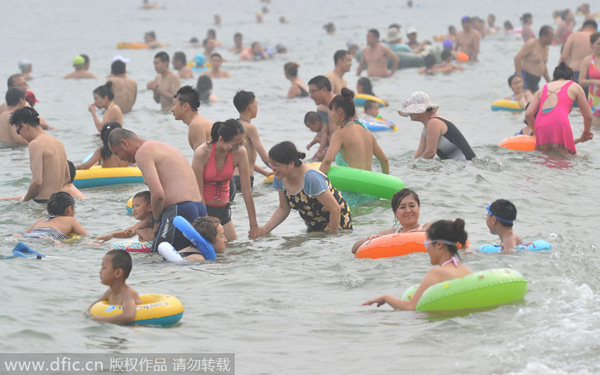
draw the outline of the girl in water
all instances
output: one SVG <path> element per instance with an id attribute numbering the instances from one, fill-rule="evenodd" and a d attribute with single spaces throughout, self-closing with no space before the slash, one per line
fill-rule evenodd
<path id="1" fill-rule="evenodd" d="M 309 97 L 308 89 L 302 80 L 298 76 L 298 71 L 299 65 L 294 62 L 289 62 L 284 65 L 284 69 L 285 77 L 290 81 L 292 85 L 288 91 L 287 98 L 302 97 Z"/>
<path id="2" fill-rule="evenodd" d="M 26 232 L 22 234 L 24 238 L 48 238 L 59 241 L 65 240 L 69 238 L 69 234 L 73 233 L 77 235 L 88 235 L 88 233 L 78 221 L 74 218 L 75 208 L 75 203 L 73 197 L 69 194 L 65 192 L 58 192 L 51 195 L 47 204 L 48 215 L 37 220 Z"/>
<path id="3" fill-rule="evenodd" d="M 197 81 L 197 91 L 201 102 L 207 104 L 218 101 L 218 98 L 212 92 L 213 87 L 212 80 L 209 76 L 205 75 L 201 75 Z"/>
<path id="4" fill-rule="evenodd" d="M 529 89 L 524 89 L 523 79 L 519 75 L 513 74 L 508 80 L 509 87 L 513 90 L 513 95 L 509 97 L 505 97 L 504 99 L 518 102 L 521 108 L 525 109 L 526 107 L 533 98 L 533 95 Z"/>
<path id="5" fill-rule="evenodd" d="M 105 124 L 102 128 L 100 135 L 104 146 L 97 148 L 90 158 L 85 162 L 76 166 L 76 169 L 88 169 L 99 162 L 103 168 L 130 167 L 129 163 L 120 159 L 111 152 L 108 143 L 108 138 L 113 129 L 121 128 L 121 125 L 117 122 L 113 121 Z"/>
<path id="6" fill-rule="evenodd" d="M 396 193 L 392 198 L 391 205 L 395 218 L 399 223 L 399 228 L 390 228 L 370 237 L 357 241 L 352 248 L 352 253 L 356 253 L 359 248 L 367 241 L 380 236 L 398 233 L 403 233 L 426 230 L 431 224 L 427 223 L 422 226 L 419 224 L 420 208 L 420 201 L 417 193 L 408 188 L 404 188 Z"/>
<path id="7" fill-rule="evenodd" d="M 88 109 L 92 115 L 96 127 L 98 131 L 102 130 L 104 124 L 113 121 L 123 124 L 123 115 L 120 107 L 114 103 L 114 94 L 112 90 L 112 82 L 110 81 L 103 85 L 98 87 L 93 91 L 94 103 L 89 106 Z M 96 113 L 96 107 L 99 109 L 106 109 L 101 122 Z"/>
<path id="8" fill-rule="evenodd" d="M 435 284 L 463 277 L 473 273 L 471 270 L 460 262 L 458 258 L 458 250 L 457 245 L 460 244 L 465 248 L 468 236 L 464 228 L 466 223 L 461 219 L 456 219 L 455 221 L 443 220 L 434 223 L 426 230 L 427 239 L 424 243 L 430 258 L 430 264 L 439 266 L 429 270 L 420 284 L 412 299 L 409 301 L 401 300 L 390 295 L 383 295 L 364 302 L 363 305 L 369 305 L 376 304 L 378 307 L 387 303 L 396 310 L 414 310 L 424 292 L 431 286 Z"/>

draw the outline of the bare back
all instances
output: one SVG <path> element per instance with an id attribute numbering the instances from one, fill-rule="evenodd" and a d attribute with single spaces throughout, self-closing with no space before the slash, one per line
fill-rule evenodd
<path id="1" fill-rule="evenodd" d="M 16 129 L 10 125 L 10 120 L 11 112 L 8 110 L 0 114 L 0 143 L 7 145 L 12 145 L 19 144 L 24 145 L 28 142 L 16 133 Z"/>
<path id="2" fill-rule="evenodd" d="M 350 167 L 366 170 L 372 170 L 372 164 L 374 144 L 374 138 L 371 132 L 359 124 L 352 123 L 347 125 L 343 128 L 335 132 L 334 136 L 339 133 L 339 135 L 341 142 L 341 151 L 344 159 Z"/>
<path id="3" fill-rule="evenodd" d="M 43 133 L 29 143 L 29 150 L 30 154 L 31 168 L 34 178 L 39 168 L 42 167 L 42 184 L 37 194 L 33 199 L 49 199 L 52 194 L 61 190 L 70 180 L 70 175 L 67 162 L 67 157 L 65 149 L 61 141 L 54 137 L 47 134 Z"/>
<path id="4" fill-rule="evenodd" d="M 188 137 L 188 141 L 192 150 L 194 150 L 211 139 L 211 131 L 213 123 L 206 118 L 196 113 L 189 125 Z"/>
<path id="5" fill-rule="evenodd" d="M 121 108 L 122 113 L 127 113 L 131 111 L 134 104 L 136 100 L 137 94 L 137 85 L 136 81 L 130 78 L 123 76 L 110 76 L 106 79 L 112 83 L 112 88 L 114 95 L 114 100 L 115 104 Z"/>
<path id="6" fill-rule="evenodd" d="M 579 71 L 583 59 L 593 53 L 590 42 L 590 37 L 591 33 L 586 31 L 580 31 L 572 34 L 568 37 L 565 47 L 561 56 L 561 60 L 567 63 L 569 67 L 575 71 Z"/>

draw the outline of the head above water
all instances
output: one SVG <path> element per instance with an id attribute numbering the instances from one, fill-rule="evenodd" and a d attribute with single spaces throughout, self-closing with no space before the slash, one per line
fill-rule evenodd
<path id="1" fill-rule="evenodd" d="M 27 84 L 23 74 L 17 73 L 19 74 L 14 74 L 10 76 L 9 77 L 7 81 L 7 87 L 8 89 L 15 88 L 20 88 L 25 91 L 28 85 Z"/>
<path id="2" fill-rule="evenodd" d="M 119 60 L 115 60 L 117 61 L 112 62 L 111 67 L 111 74 L 114 75 L 118 75 L 125 74 L 126 72 L 126 65 L 123 61 Z"/>
<path id="3" fill-rule="evenodd" d="M 426 231 L 427 237 L 430 241 L 434 242 L 438 241 L 442 242 L 453 256 L 458 254 L 458 249 L 457 244 L 461 244 L 461 247 L 464 248 L 468 239 L 468 235 L 465 229 L 465 223 L 463 219 L 458 218 L 454 221 L 446 220 L 435 221 Z"/>
<path id="4" fill-rule="evenodd" d="M 513 222 L 517 217 L 517 210 L 515 206 L 511 201 L 504 199 L 498 199 L 491 204 L 488 208 L 488 215 L 495 217 L 502 226 L 509 228 L 513 228 Z"/>
<path id="5" fill-rule="evenodd" d="M 334 54 L 334 65 L 337 65 L 338 61 L 342 60 L 343 61 L 345 57 L 349 54 L 349 51 L 345 50 L 337 50 Z"/>
<path id="6" fill-rule="evenodd" d="M 353 118 L 356 114 L 356 110 L 354 102 L 354 92 L 345 87 L 341 89 L 341 94 L 336 96 L 332 100 L 329 105 L 329 109 L 334 111 L 338 109 L 342 109 L 344 113 L 345 119 Z"/>
<path id="7" fill-rule="evenodd" d="M 306 156 L 306 154 L 298 151 L 296 147 L 293 143 L 288 141 L 285 141 L 275 145 L 270 149 L 268 154 L 270 159 L 276 162 L 276 163 L 288 165 L 292 163 L 297 167 L 302 166 L 302 161 Z"/>
<path id="8" fill-rule="evenodd" d="M 137 199 L 139 198 L 143 199 L 149 206 L 151 203 L 151 195 L 150 191 L 141 191 L 143 192 L 139 192 L 133 196 L 133 199 Z"/>
<path id="9" fill-rule="evenodd" d="M 199 96 L 208 91 L 211 91 L 213 87 L 212 83 L 212 79 L 208 76 L 206 75 L 202 75 L 198 78 L 197 83 L 196 90 Z"/>
<path id="10" fill-rule="evenodd" d="M 192 111 L 197 111 L 200 105 L 200 101 L 198 92 L 191 86 L 187 85 L 181 87 L 174 96 L 174 98 L 177 98 L 180 102 L 182 106 L 187 103 Z"/>
<path id="11" fill-rule="evenodd" d="M 358 79 L 357 84 L 357 91 L 361 92 L 361 93 L 369 95 L 376 96 L 373 92 L 372 82 L 371 82 L 369 78 L 365 77 L 362 77 Z M 361 91 L 358 90 L 359 87 L 362 87 Z"/>
<path id="12" fill-rule="evenodd" d="M 289 77 L 293 77 L 293 78 L 297 77 L 298 73 L 299 64 L 298 64 L 295 62 L 289 62 L 284 65 L 284 71 Z"/>
<path id="13" fill-rule="evenodd" d="M 7 92 L 5 96 L 6 103 L 8 107 L 13 107 L 17 105 L 21 102 L 21 100 L 25 101 L 26 99 L 26 94 L 23 90 L 16 88 L 12 88 L 7 91 Z"/>
<path id="14" fill-rule="evenodd" d="M 10 124 L 14 126 L 19 126 L 25 124 L 35 127 L 40 127 L 40 121 L 38 112 L 34 109 L 30 107 L 23 107 L 13 112 L 10 118 Z"/>
<path id="15" fill-rule="evenodd" d="M 169 63 L 170 59 L 168 54 L 166 52 L 162 51 L 160 52 L 158 52 L 154 57 L 154 59 L 158 59 L 159 60 L 163 63 Z"/>
<path id="16" fill-rule="evenodd" d="M 187 58 L 184 52 L 180 51 L 173 53 L 173 61 L 174 65 L 176 62 L 182 67 L 187 65 Z"/>
<path id="17" fill-rule="evenodd" d="M 256 100 L 256 98 L 253 92 L 243 90 L 239 90 L 236 94 L 233 99 L 233 104 L 240 114 L 241 113 L 247 110 L 250 105 Z"/>
<path id="18" fill-rule="evenodd" d="M 567 80 L 573 80 L 574 78 L 573 74 L 573 70 L 563 62 L 561 62 L 555 69 L 553 73 L 553 79 L 554 81 L 562 79 Z"/>
<path id="19" fill-rule="evenodd" d="M 327 90 L 325 91 L 331 92 L 331 84 L 328 78 L 322 75 L 319 75 L 312 78 L 312 79 L 308 81 L 308 85 L 312 85 L 316 86 L 317 90 L 324 88 Z"/>
<path id="20" fill-rule="evenodd" d="M 73 197 L 69 193 L 65 192 L 57 192 L 52 194 L 49 199 L 47 205 L 47 210 L 50 215 L 60 216 L 64 216 L 67 208 L 76 206 Z"/>
<path id="21" fill-rule="evenodd" d="M 97 95 L 101 98 L 109 97 L 107 98 L 112 101 L 114 98 L 114 94 L 112 88 L 112 84 L 114 84 L 110 81 L 109 81 L 105 83 L 105 84 L 98 87 L 92 92 Z"/>
<path id="22" fill-rule="evenodd" d="M 112 131 L 118 128 L 122 128 L 120 122 L 112 121 L 105 124 L 104 125 L 101 131 L 100 136 L 103 143 L 103 146 L 101 150 L 101 158 L 105 160 L 110 158 L 112 156 L 112 152 L 110 151 L 109 142 L 109 137 Z"/>
<path id="23" fill-rule="evenodd" d="M 221 138 L 224 142 L 229 142 L 237 135 L 245 133 L 244 129 L 242 125 L 238 120 L 233 119 L 229 119 L 223 122 L 218 121 L 214 123 L 211 129 L 211 143 L 214 144 L 218 142 Z"/>
<path id="24" fill-rule="evenodd" d="M 395 213 L 404 198 L 411 196 L 414 198 L 417 203 L 417 204 L 420 208 L 420 202 L 418 194 L 412 190 L 407 188 L 402 189 L 396 193 L 394 195 L 391 202 L 391 207 L 394 213 Z"/>
<path id="25" fill-rule="evenodd" d="M 130 274 L 132 267 L 132 260 L 131 256 L 127 251 L 119 250 L 111 250 L 104 256 L 109 256 L 111 260 L 111 264 L 114 271 L 120 268 L 123 272 L 123 279 L 126 280 Z"/>
<path id="26" fill-rule="evenodd" d="M 205 217 L 200 217 L 195 220 L 192 225 L 200 235 L 210 243 L 214 245 L 216 242 L 218 231 L 218 226 L 220 225 L 220 221 L 217 217 L 207 216 Z"/>
<path id="27" fill-rule="evenodd" d="M 520 19 L 523 25 L 527 24 L 532 22 L 532 14 L 530 13 L 524 13 Z"/>

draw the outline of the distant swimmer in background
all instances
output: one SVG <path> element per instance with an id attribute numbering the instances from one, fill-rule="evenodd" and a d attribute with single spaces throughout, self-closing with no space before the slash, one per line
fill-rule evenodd
<path id="1" fill-rule="evenodd" d="M 326 76 L 329 80 L 331 84 L 332 90 L 331 90 L 334 95 L 339 95 L 342 88 L 347 87 L 347 83 L 343 76 L 346 73 L 350 71 L 352 64 L 352 57 L 348 50 L 339 50 L 335 52 L 333 57 L 334 61 L 334 70 L 328 73 Z"/>
<path id="2" fill-rule="evenodd" d="M 149 46 L 148 47 L 153 49 L 156 48 L 163 48 L 167 45 L 163 43 L 156 40 L 156 35 L 154 31 L 149 31 L 144 34 L 144 43 Z"/>
<path id="3" fill-rule="evenodd" d="M 220 254 L 224 253 L 228 242 L 225 235 L 225 231 L 218 218 L 210 216 L 207 216 L 196 219 L 192 224 L 195 230 L 207 241 L 213 246 L 215 253 Z M 179 250 L 179 255 L 189 262 L 202 262 L 206 260 L 198 248 L 192 245 L 183 249 Z"/>
<path id="4" fill-rule="evenodd" d="M 213 53 L 210 57 L 211 65 L 211 69 L 204 72 L 202 75 L 208 76 L 212 78 L 212 79 L 231 78 L 233 77 L 231 73 L 227 71 L 221 70 L 220 68 L 223 62 L 223 59 L 221 55 L 217 53 Z"/>
<path id="5" fill-rule="evenodd" d="M 412 52 L 417 53 L 421 53 L 427 44 L 427 42 L 419 42 L 417 39 L 417 32 L 416 28 L 412 27 L 408 27 L 407 30 L 407 40 L 408 38 L 407 44 L 412 51 Z"/>
<path id="6" fill-rule="evenodd" d="M 593 53 L 590 42 L 590 38 L 592 34 L 597 32 L 598 28 L 598 24 L 593 20 L 588 20 L 584 22 L 581 30 L 570 35 L 567 40 L 564 47 L 559 60 L 559 63 L 564 61 L 573 71 L 575 81 L 581 84 L 579 81 L 580 72 L 582 61 Z M 582 78 L 586 78 L 589 76 L 585 76 Z"/>
<path id="7" fill-rule="evenodd" d="M 216 44 L 215 40 L 207 37 L 203 41 L 204 52 L 203 52 L 205 56 L 209 57 L 214 53 L 215 53 Z"/>
<path id="8" fill-rule="evenodd" d="M 309 97 L 308 88 L 306 85 L 298 76 L 299 64 L 293 62 L 289 62 L 284 65 L 284 72 L 285 76 L 291 83 L 290 87 L 287 94 L 287 98 L 304 97 Z"/>
<path id="9" fill-rule="evenodd" d="M 34 78 L 31 76 L 32 68 L 32 63 L 27 59 L 23 59 L 19 61 L 18 66 L 21 71 L 21 72 L 26 80 L 31 80 Z"/>
<path id="10" fill-rule="evenodd" d="M 498 199 L 486 207 L 488 213 L 486 221 L 487 226 L 491 234 L 498 235 L 500 239 L 500 245 L 502 248 L 502 253 L 507 254 L 513 253 L 517 245 L 523 244 L 523 242 L 519 235 L 513 232 L 513 224 L 517 216 L 517 209 L 513 203 L 505 199 Z"/>
<path id="11" fill-rule="evenodd" d="M 86 64 L 86 60 L 80 54 L 73 59 L 73 66 L 75 69 L 75 71 L 66 75 L 63 79 L 95 79 L 97 78 L 93 73 L 89 72 L 84 68 Z"/>
<path id="12" fill-rule="evenodd" d="M 158 3 L 154 2 L 150 2 L 149 0 L 143 0 L 143 3 L 141 7 L 143 9 L 154 9 L 161 8 L 161 7 Z"/>
<path id="13" fill-rule="evenodd" d="M 173 96 L 181 86 L 179 77 L 174 73 L 169 70 L 169 55 L 165 52 L 158 52 L 154 58 L 154 68 L 158 74 L 155 79 L 147 84 L 147 89 L 153 91 L 155 103 L 161 103 L 161 111 L 169 111 L 171 107 Z"/>
<path id="14" fill-rule="evenodd" d="M 589 89 L 587 94 L 588 104 L 592 113 L 592 125 L 596 126 L 600 125 L 600 33 L 598 32 L 591 34 L 590 38 L 592 49 L 592 54 L 583 59 L 580 67 L 582 75 L 580 75 L 580 85 Z M 595 22 L 593 21 L 585 21 L 588 22 Z"/>
<path id="15" fill-rule="evenodd" d="M 554 30 L 549 26 L 545 25 L 540 28 L 539 36 L 538 40 L 534 38 L 527 41 L 523 46 L 514 59 L 515 71 L 517 75 L 522 77 L 524 82 L 524 88 L 529 90 L 533 93 L 538 91 L 542 75 L 548 83 L 550 79 L 547 67 L 549 48 L 554 38 Z"/>
<path id="16" fill-rule="evenodd" d="M 178 90 L 173 99 L 171 111 L 175 119 L 181 121 L 188 126 L 188 140 L 190 147 L 194 150 L 211 139 L 211 131 L 213 123 L 209 120 L 198 113 L 200 102 L 198 92 L 190 86 L 183 86 Z"/>
<path id="17" fill-rule="evenodd" d="M 137 235 L 140 242 L 148 242 L 153 240 L 153 225 L 152 220 L 151 197 L 149 191 L 143 191 L 134 195 L 132 202 L 132 215 L 138 222 L 136 224 L 121 231 L 111 233 L 107 235 L 97 237 L 97 240 L 104 242 L 114 238 L 131 238 Z"/>
<path id="18" fill-rule="evenodd" d="M 379 43 L 379 32 L 375 29 L 370 29 L 367 34 L 367 45 L 363 50 L 361 60 L 357 70 L 357 75 L 358 77 L 366 66 L 367 70 L 368 77 L 389 77 L 393 75 L 397 69 L 399 64 L 399 57 L 388 47 Z M 388 71 L 388 59 L 392 59 L 393 62 L 392 69 Z"/>
<path id="19" fill-rule="evenodd" d="M 28 90 L 29 86 L 23 74 L 17 73 L 19 74 L 14 74 L 10 76 L 7 80 L 7 90 L 10 90 L 12 88 L 17 88 L 21 90 L 26 93 Z M 5 101 L 0 107 L 0 115 L 7 110 L 7 105 Z"/>
<path id="20" fill-rule="evenodd" d="M 112 82 L 110 81 L 105 84 L 96 88 L 93 92 L 94 104 L 89 105 L 88 109 L 92 116 L 96 127 L 98 131 L 102 130 L 104 125 L 110 122 L 116 122 L 122 125 L 123 119 L 123 115 L 119 106 L 114 103 L 114 95 L 112 89 Z M 96 112 L 96 108 L 105 110 L 102 120 L 99 120 Z"/>
<path id="21" fill-rule="evenodd" d="M 197 81 L 196 89 L 198 93 L 201 103 L 209 104 L 211 103 L 218 102 L 218 98 L 212 91 L 213 87 L 212 80 L 209 76 L 205 76 L 201 75 Z"/>
<path id="22" fill-rule="evenodd" d="M 188 79 L 195 78 L 192 69 L 187 64 L 187 60 L 186 56 L 184 52 L 179 51 L 174 53 L 173 58 L 172 64 L 174 69 L 177 70 L 180 79 Z"/>
<path id="23" fill-rule="evenodd" d="M 463 30 L 457 34 L 455 46 L 456 51 L 461 51 L 469 56 L 469 61 L 478 61 L 478 55 L 480 48 L 480 40 L 482 36 L 478 31 L 473 28 L 473 22 L 471 18 L 467 16 L 462 18 L 461 22 Z"/>
<path id="24" fill-rule="evenodd" d="M 532 28 L 531 26 L 533 22 L 532 14 L 530 13 L 524 13 L 520 19 L 522 26 L 521 34 L 524 42 L 526 42 L 532 39 L 535 39 L 535 33 Z"/>
<path id="25" fill-rule="evenodd" d="M 496 18 L 494 14 L 489 14 L 487 18 L 487 27 L 490 32 L 495 34 L 495 33 L 499 32 L 502 28 L 501 26 L 495 24 L 496 20 Z"/>
<path id="26" fill-rule="evenodd" d="M 356 253 L 359 248 L 367 241 L 381 236 L 397 233 L 405 233 L 417 231 L 425 231 L 432 223 L 427 223 L 422 226 L 419 224 L 420 210 L 420 201 L 418 195 L 412 189 L 404 188 L 396 193 L 393 197 L 391 203 L 392 212 L 394 213 L 395 221 L 399 222 L 399 227 L 385 230 L 379 233 L 357 241 L 352 248 L 352 253 Z"/>
<path id="27" fill-rule="evenodd" d="M 211 29 L 213 28 L 207 30 L 206 40 L 207 39 L 208 39 L 212 40 L 214 44 L 214 48 L 222 47 L 222 43 L 216 38 L 216 33 L 215 29 Z"/>
<path id="28" fill-rule="evenodd" d="M 513 90 L 513 95 L 504 98 L 504 99 L 518 102 L 521 108 L 524 110 L 533 98 L 532 92 L 528 89 L 524 89 L 523 80 L 520 76 L 514 74 L 508 78 L 508 83 L 509 87 Z"/>
<path id="29" fill-rule="evenodd" d="M 119 55 L 114 57 L 111 66 L 111 73 L 106 80 L 112 82 L 112 90 L 114 94 L 114 103 L 121 108 L 122 113 L 129 113 L 134 105 L 137 98 L 137 82 L 126 74 L 126 64 L 130 60 Z"/>
<path id="30" fill-rule="evenodd" d="M 206 66 L 206 58 L 204 54 L 200 53 L 199 53 L 195 55 L 194 60 L 194 65 L 192 68 L 193 72 L 198 73 L 202 73 L 208 70 Z"/>
<path id="31" fill-rule="evenodd" d="M 435 64 L 436 59 L 434 55 L 430 54 L 424 57 L 425 66 L 418 70 L 418 74 L 433 75 L 437 73 L 449 73 L 456 70 L 464 70 L 463 67 L 452 64 L 453 56 L 451 51 L 447 49 L 444 49 L 441 54 L 442 62 L 441 64 Z"/>
<path id="32" fill-rule="evenodd" d="M 97 164 L 98 163 L 104 168 L 130 167 L 129 162 L 120 159 L 110 151 L 108 140 L 110 133 L 115 129 L 122 128 L 121 124 L 115 121 L 111 121 L 103 125 L 100 135 L 103 145 L 97 148 L 90 158 L 85 162 L 83 162 L 75 167 L 78 170 L 88 169 Z"/>
<path id="33" fill-rule="evenodd" d="M 12 113 L 19 109 L 27 106 L 26 96 L 25 92 L 17 88 L 10 88 L 7 92 L 5 96 L 7 106 L 7 110 L 0 114 L 0 143 L 9 146 L 20 145 L 24 145 L 28 144 L 28 141 L 18 134 L 16 127 L 11 126 L 10 119 Z"/>
<path id="34" fill-rule="evenodd" d="M 320 115 L 316 112 L 311 111 L 306 113 L 304 120 L 304 125 L 316 134 L 312 141 L 305 147 L 309 150 L 314 144 L 319 144 L 319 148 L 310 161 L 322 161 L 325 154 L 329 145 L 329 130 L 322 120 Z"/>
<path id="35" fill-rule="evenodd" d="M 239 59 L 242 60 L 258 61 L 263 60 L 267 60 L 271 57 L 265 50 L 259 42 L 253 42 L 250 49 L 245 50 L 239 55 Z"/>
<path id="36" fill-rule="evenodd" d="M 233 46 L 227 51 L 239 54 L 241 53 L 248 48 L 243 45 L 243 36 L 241 33 L 237 32 L 234 35 L 234 46 Z"/>

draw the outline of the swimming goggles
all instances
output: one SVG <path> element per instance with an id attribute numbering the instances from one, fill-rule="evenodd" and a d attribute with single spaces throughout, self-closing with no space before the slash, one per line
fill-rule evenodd
<path id="1" fill-rule="evenodd" d="M 489 215 L 501 221 L 509 224 L 513 224 L 513 220 L 511 220 L 505 219 L 493 214 L 490 209 L 490 205 L 489 204 L 486 208 L 487 211 Z"/>
<path id="2" fill-rule="evenodd" d="M 440 239 L 438 240 L 425 240 L 423 243 L 425 247 L 429 246 L 431 244 L 439 242 L 440 243 L 447 244 L 445 245 L 457 246 L 457 244 L 458 243 L 445 240 Z"/>

